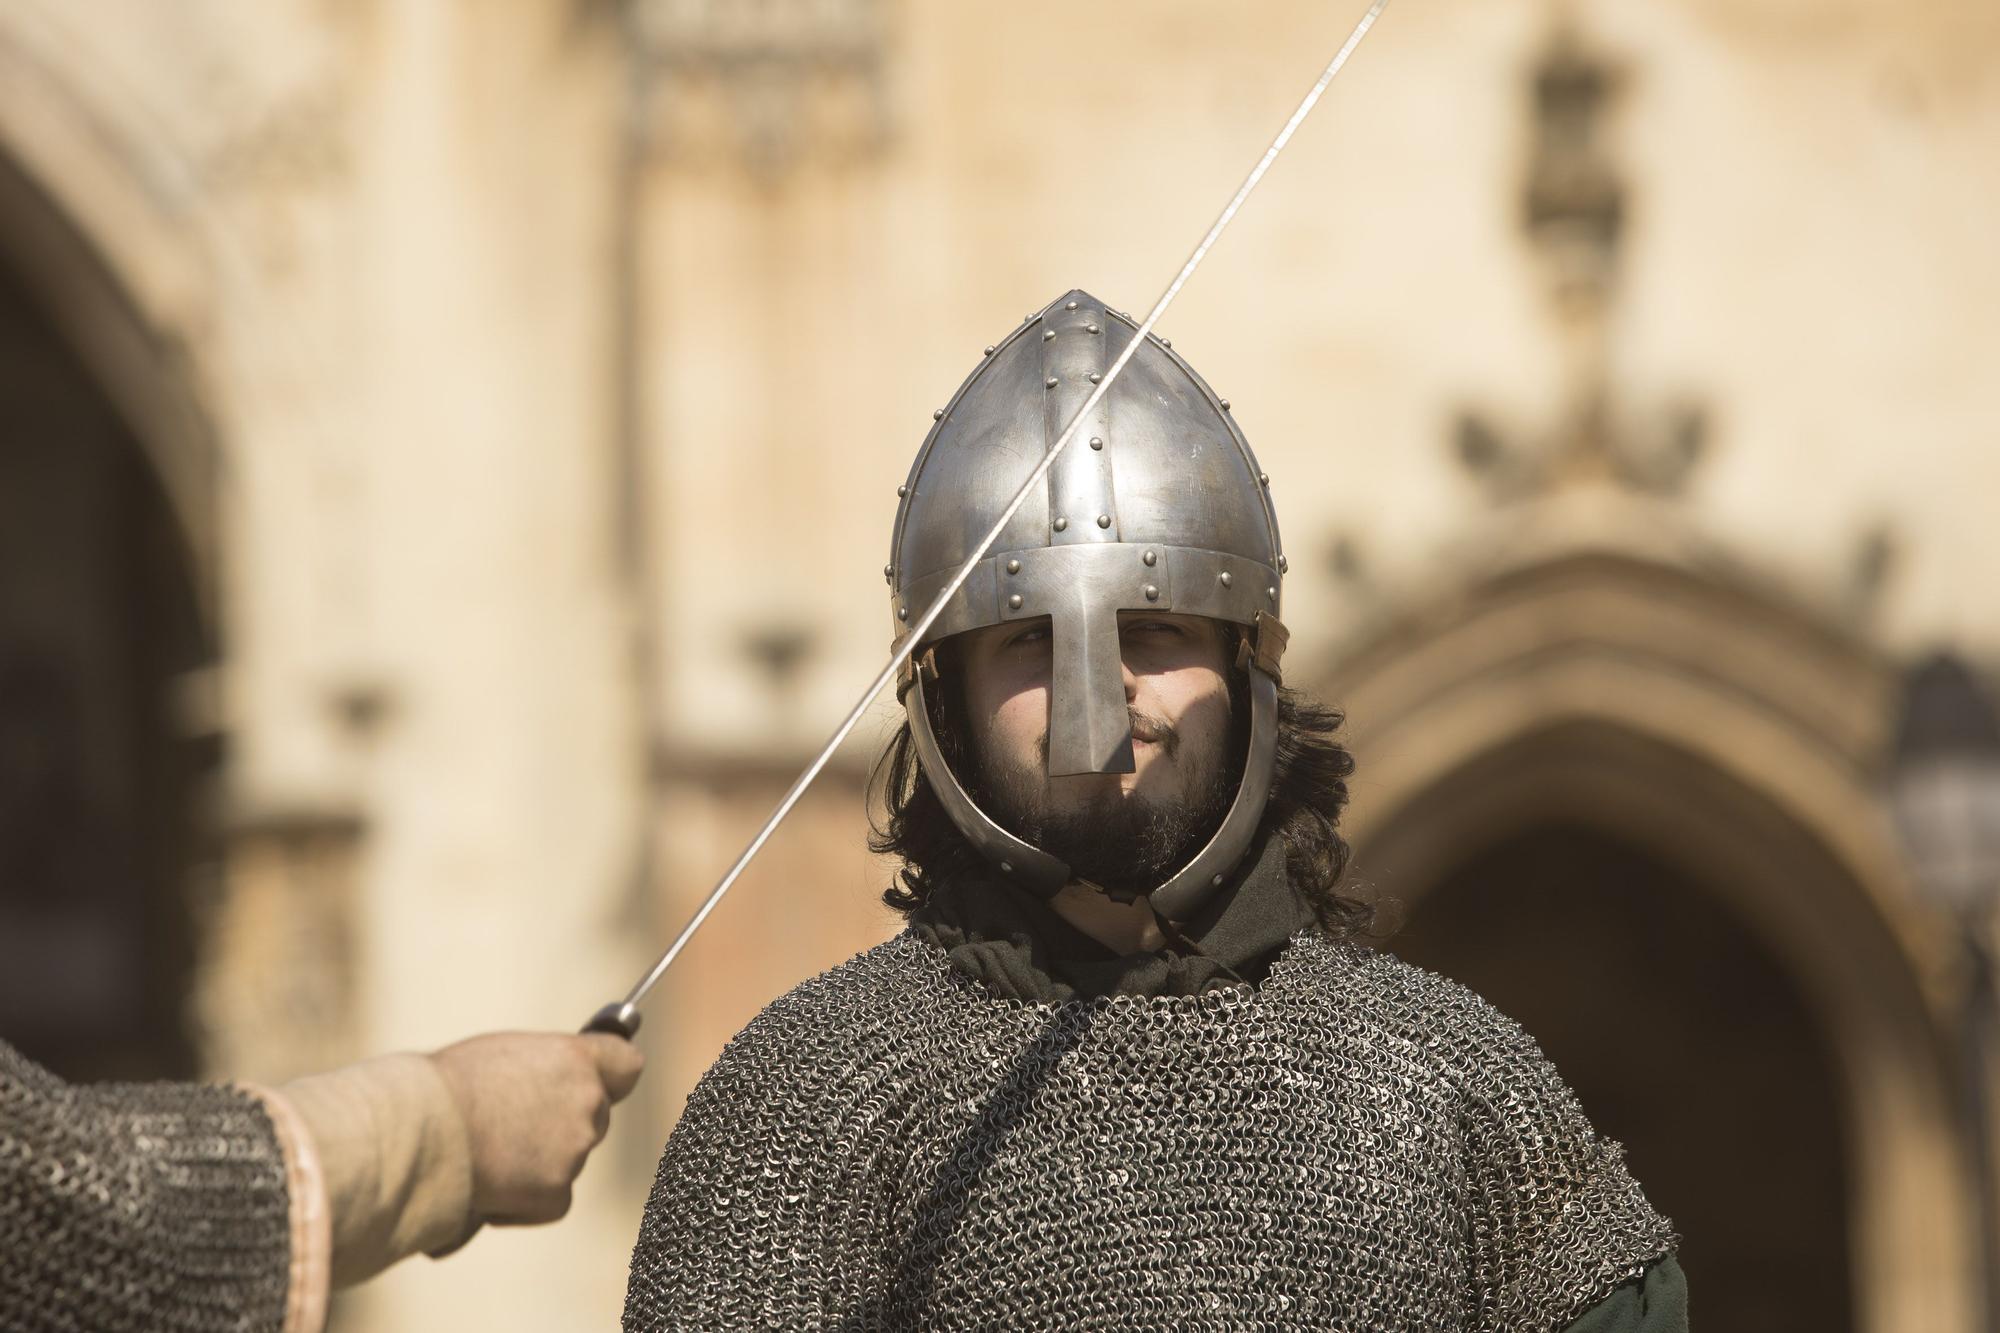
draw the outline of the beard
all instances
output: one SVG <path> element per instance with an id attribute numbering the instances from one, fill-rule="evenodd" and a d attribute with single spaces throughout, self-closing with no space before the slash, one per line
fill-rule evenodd
<path id="1" fill-rule="evenodd" d="M 1068 864 L 1074 877 L 1122 895 L 1150 893 L 1191 860 L 1219 827 L 1238 787 L 1238 765 L 1224 761 L 1234 747 L 1227 745 L 1182 758 L 1180 734 L 1163 720 L 1132 712 L 1133 731 L 1161 747 L 1163 758 L 1185 765 L 1182 792 L 1170 797 L 1144 796 L 1135 791 L 1101 790 L 1084 802 L 1059 802 L 1046 771 L 1047 738 L 1044 734 L 1038 748 L 1041 764 L 1032 770 L 1001 759 L 985 763 L 976 800 L 1003 828 Z"/>

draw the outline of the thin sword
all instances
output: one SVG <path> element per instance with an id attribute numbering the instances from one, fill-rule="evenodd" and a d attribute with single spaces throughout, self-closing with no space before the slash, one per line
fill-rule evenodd
<path id="1" fill-rule="evenodd" d="M 924 614 L 906 631 L 888 662 L 675 939 L 622 1002 L 605 1005 L 584 1029 L 635 1035 L 641 1019 L 636 1007 L 659 981 L 864 716 L 871 704 L 898 674 L 919 643 L 1071 441 L 1081 423 L 1093 412 L 1261 180 L 1390 1 L 1374 0 L 1300 102 L 1084 403 Z"/>

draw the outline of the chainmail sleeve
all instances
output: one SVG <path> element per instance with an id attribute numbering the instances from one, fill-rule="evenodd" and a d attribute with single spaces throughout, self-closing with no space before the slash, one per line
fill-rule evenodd
<path id="1" fill-rule="evenodd" d="M 1539 1333 L 1560 1329 L 1676 1247 L 1672 1223 L 1653 1209 L 1625 1164 L 1623 1146 L 1598 1135 L 1569 1088 L 1527 1032 L 1470 991 L 1452 985 L 1441 1002 L 1460 1011 L 1439 1026 L 1458 1048 L 1452 1055 L 1464 1070 L 1463 1149 L 1472 1210 L 1469 1265 L 1472 1304 L 1465 1327 L 1484 1333 Z"/>
<path id="2" fill-rule="evenodd" d="M 0 1327 L 12 1333 L 235 1333 L 280 1329 L 286 1318 L 290 1252 L 289 1204 L 284 1156 L 267 1112 L 251 1094 L 225 1087 L 176 1084 L 69 1086 L 0 1042 Z"/>

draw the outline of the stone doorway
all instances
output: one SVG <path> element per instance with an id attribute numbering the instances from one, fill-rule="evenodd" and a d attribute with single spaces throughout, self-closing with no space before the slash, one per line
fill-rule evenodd
<path id="1" fill-rule="evenodd" d="M 1701 1328 L 1719 1333 L 1777 1328 L 1852 1329 L 1847 1160 L 1838 1072 L 1813 1012 L 1786 970 L 1726 906 L 1730 892 L 1704 881 L 1695 847 L 1687 865 L 1585 824 L 1552 822 L 1518 829 L 1471 851 L 1429 887 L 1391 948 L 1402 957 L 1467 983 L 1528 1028 L 1559 1067 L 1601 1132 L 1626 1144 L 1633 1171 L 1685 1236 L 1680 1254 Z"/>
<path id="2" fill-rule="evenodd" d="M 1788 1085 L 1772 1106 L 1829 1100 L 1814 1150 L 1841 1202 L 1819 1213 L 1746 1182 L 1720 1228 L 1750 1216 L 1821 1233 L 1802 1252 L 1827 1253 L 1838 1230 L 1844 1261 L 1824 1280 L 1829 1314 L 1762 1325 L 1953 1332 L 1974 1327 L 1973 1196 L 1949 1036 L 1947 942 L 1911 898 L 1882 798 L 1880 764 L 1893 711 L 1894 670 L 1836 622 L 1742 575 L 1657 505 L 1574 491 L 1521 509 L 1471 582 L 1400 600 L 1399 609 L 1324 668 L 1318 693 L 1345 707 L 1358 764 L 1348 822 L 1357 890 L 1404 904 L 1409 933 L 1390 947 L 1453 971 L 1517 1016 L 1549 1046 L 1608 1133 L 1642 1143 L 1649 1135 L 1622 1122 L 1648 1037 L 1670 1017 L 1703 1028 L 1698 1048 L 1717 1062 L 1691 1078 L 1684 1142 L 1700 1146 L 1731 1089 L 1725 1053 Z M 1546 888 L 1516 875 L 1499 888 L 1522 900 L 1603 883 L 1652 884 L 1624 900 L 1551 901 L 1533 920 L 1569 911 L 1585 938 L 1557 948 L 1557 925 L 1544 920 L 1522 939 L 1465 933 L 1458 957 L 1430 956 L 1424 939 L 1455 915 L 1476 915 L 1472 886 L 1508 848 L 1545 866 Z M 1597 998 L 1555 962 L 1628 946 L 1645 930 L 1711 960 L 1720 980 L 1682 976 L 1674 997 L 1644 991 Z M 1640 1176 L 1685 1232 L 1696 1318 L 1760 1319 L 1712 1307 L 1702 1292 L 1733 1287 L 1728 1273 L 1786 1261 L 1760 1236 L 1738 1258 L 1695 1233 L 1707 1204 L 1666 1179 L 1695 1169 L 1639 1159 Z M 1624 1011 L 1649 1017 L 1617 1020 L 1625 1050 L 1568 1056 L 1564 1027 Z M 1766 1032 L 1732 1009 L 1711 1009 L 1715 987 L 1734 988 Z M 1656 543 L 1650 555 L 1606 549 L 1608 530 Z M 1510 979 L 1540 972 L 1554 997 L 1514 992 Z M 1617 911 L 1657 913 L 1663 897 L 1682 921 L 1624 920 Z"/>
<path id="3" fill-rule="evenodd" d="M 191 559 L 174 512 L 142 445 L 49 315 L 49 304 L 22 263 L 0 263 L 0 589 L 0 1036 L 70 1078 L 192 1076 L 198 1060 L 185 1020 L 194 949 L 190 888 L 207 851 L 197 834 L 196 793 L 219 759 L 213 739 L 191 738 L 175 704 L 212 655 Z"/>

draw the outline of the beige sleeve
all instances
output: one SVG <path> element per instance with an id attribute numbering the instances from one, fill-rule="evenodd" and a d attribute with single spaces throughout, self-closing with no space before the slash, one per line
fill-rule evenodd
<path id="1" fill-rule="evenodd" d="M 435 1065 L 425 1055 L 403 1054 L 377 1058 L 286 1084 L 281 1091 L 310 1134 L 318 1158 L 330 1215 L 332 1284 L 339 1287 L 360 1282 L 414 1252 L 440 1253 L 457 1247 L 478 1228 L 472 1212 L 473 1183 L 469 1138 L 463 1117 Z"/>
<path id="2" fill-rule="evenodd" d="M 245 1084 L 237 1086 L 260 1101 L 273 1125 L 284 1161 L 289 1214 L 289 1269 L 283 1333 L 322 1333 L 326 1324 L 330 1281 L 330 1224 L 325 1178 L 312 1136 L 290 1101 L 271 1089 Z"/>

